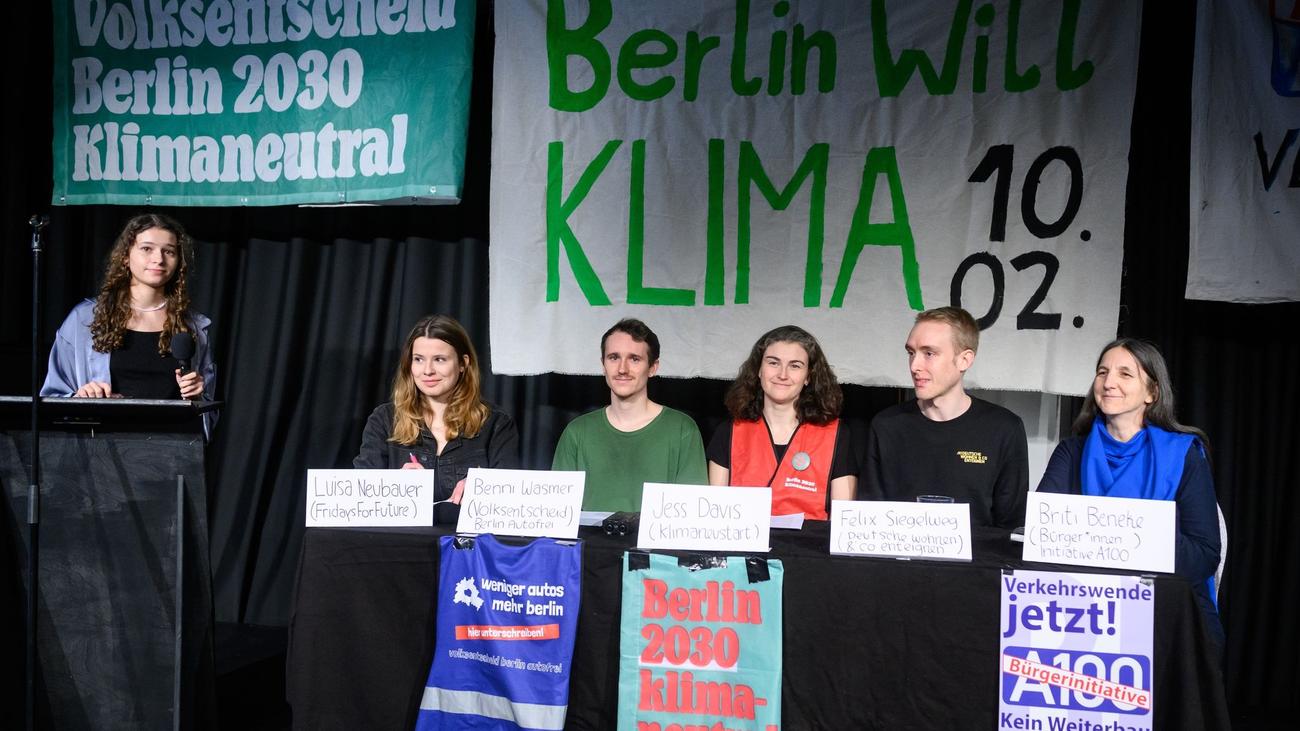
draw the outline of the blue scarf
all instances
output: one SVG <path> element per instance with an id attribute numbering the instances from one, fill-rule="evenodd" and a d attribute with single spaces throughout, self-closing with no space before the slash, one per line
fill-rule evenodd
<path id="1" fill-rule="evenodd" d="M 1201 448 L 1194 435 L 1168 431 L 1153 425 L 1147 425 L 1127 442 L 1117 441 L 1107 431 L 1102 416 L 1098 415 L 1084 444 L 1081 468 L 1082 493 L 1086 495 L 1166 500 L 1175 500 L 1185 464 L 1187 452 L 1194 444 Z M 1217 598 L 1213 574 L 1206 581 L 1207 593 L 1217 610 Z"/>
<path id="2" fill-rule="evenodd" d="M 1192 435 L 1168 431 L 1153 425 L 1147 425 L 1127 442 L 1117 441 L 1107 431 L 1102 416 L 1098 415 L 1084 444 L 1081 468 L 1082 493 L 1086 495 L 1165 500 L 1175 500 L 1188 449 L 1196 440 Z"/>

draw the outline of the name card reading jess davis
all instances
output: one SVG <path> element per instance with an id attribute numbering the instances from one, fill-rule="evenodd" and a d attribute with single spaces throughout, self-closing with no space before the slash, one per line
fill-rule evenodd
<path id="1" fill-rule="evenodd" d="M 559 471 L 470 468 L 467 474 L 456 532 L 462 533 L 562 538 L 576 539 L 585 484 L 585 471 Z"/>
<path id="2" fill-rule="evenodd" d="M 771 488 L 731 487 L 666 484 L 648 482 L 644 484 L 637 547 L 643 549 L 661 549 L 752 552 L 767 552 L 769 548 L 771 497 Z"/>
<path id="3" fill-rule="evenodd" d="M 957 560 L 972 560 L 970 530 L 969 504 L 961 504 L 834 500 L 832 504 L 830 554 Z"/>
<path id="4" fill-rule="evenodd" d="M 1152 500 L 1032 492 L 1028 495 L 1023 560 L 1145 571 L 1173 572 L 1175 557 L 1174 549 L 1176 510 L 1174 501 Z"/>
<path id="5" fill-rule="evenodd" d="M 393 527 L 432 526 L 434 515 L 434 470 L 366 469 L 309 469 L 307 475 L 307 488 L 305 526 L 310 527 Z"/>

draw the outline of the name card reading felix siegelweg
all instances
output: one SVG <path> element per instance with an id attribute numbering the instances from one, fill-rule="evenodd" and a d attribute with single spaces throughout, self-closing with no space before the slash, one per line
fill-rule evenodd
<path id="1" fill-rule="evenodd" d="M 831 554 L 960 560 L 970 561 L 972 557 L 969 504 L 919 503 L 880 501 L 854 501 L 834 500 L 832 504 L 830 550 Z"/>

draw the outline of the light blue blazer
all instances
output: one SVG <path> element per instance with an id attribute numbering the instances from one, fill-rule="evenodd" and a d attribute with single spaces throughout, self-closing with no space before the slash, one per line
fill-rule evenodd
<path id="1" fill-rule="evenodd" d="M 41 390 L 42 397 L 70 397 L 83 385 L 91 381 L 111 383 L 110 364 L 110 353 L 102 353 L 94 350 L 90 326 L 93 320 L 95 300 L 87 299 L 75 306 L 58 330 L 50 354 L 46 379 Z M 204 400 L 214 400 L 216 379 L 215 368 L 209 341 L 210 318 L 191 310 L 189 323 L 195 343 L 194 363 L 204 382 Z M 205 429 L 210 437 L 211 429 L 215 424 L 215 413 L 204 414 Z"/>

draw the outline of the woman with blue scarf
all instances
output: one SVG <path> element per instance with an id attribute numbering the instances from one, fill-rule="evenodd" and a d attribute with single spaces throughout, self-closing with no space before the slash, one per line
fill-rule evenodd
<path id="1" fill-rule="evenodd" d="M 1105 346 L 1098 361 L 1090 395 L 1074 425 L 1075 436 L 1060 443 L 1052 456 L 1037 490 L 1047 492 L 1176 501 L 1175 572 L 1191 581 L 1196 599 L 1207 619 L 1207 627 L 1220 649 L 1223 645 L 1223 632 L 1213 598 L 1213 576 L 1221 557 L 1216 495 L 1206 453 L 1206 434 L 1176 421 L 1173 391 L 1165 361 L 1154 345 L 1141 340 L 1121 338 Z"/>

